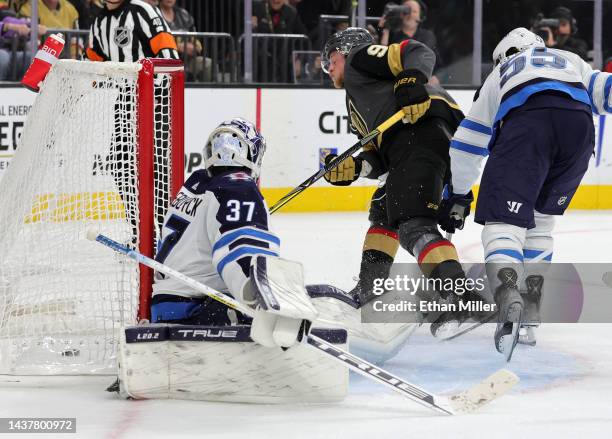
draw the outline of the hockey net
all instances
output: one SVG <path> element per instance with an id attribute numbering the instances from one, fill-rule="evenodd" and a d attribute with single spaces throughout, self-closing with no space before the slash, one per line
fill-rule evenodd
<path id="1" fill-rule="evenodd" d="M 0 374 L 59 374 L 112 373 L 115 369 L 119 327 L 148 317 L 152 273 L 134 262 L 86 239 L 86 232 L 92 225 L 102 233 L 148 255 L 153 255 L 157 231 L 171 198 L 183 182 L 183 103 L 184 83 L 183 68 L 179 61 L 154 59 L 135 63 L 96 63 L 65 60 L 57 62 L 47 77 L 29 115 L 15 155 L 0 184 Z"/>

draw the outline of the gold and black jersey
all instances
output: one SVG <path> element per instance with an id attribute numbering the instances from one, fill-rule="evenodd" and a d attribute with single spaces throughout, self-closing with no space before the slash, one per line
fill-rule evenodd
<path id="1" fill-rule="evenodd" d="M 388 46 L 372 45 L 365 45 L 354 48 L 347 57 L 344 72 L 344 87 L 346 91 L 346 103 L 352 128 L 362 137 L 382 123 L 399 110 L 394 95 L 394 85 L 397 75 L 405 71 L 413 71 L 424 78 L 430 78 L 435 64 L 435 55 L 428 47 L 414 40 L 406 40 L 400 43 Z M 464 116 L 456 102 L 452 98 L 442 87 L 425 85 L 432 100 L 430 108 L 424 117 L 440 117 L 446 120 L 454 131 Z"/>

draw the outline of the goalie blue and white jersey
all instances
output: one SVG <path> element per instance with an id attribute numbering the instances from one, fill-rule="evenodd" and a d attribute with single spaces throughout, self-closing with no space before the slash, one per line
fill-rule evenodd
<path id="1" fill-rule="evenodd" d="M 185 183 L 172 203 L 166 215 L 157 254 L 155 259 L 204 284 L 224 293 L 229 293 L 237 299 L 243 301 L 243 289 L 248 279 L 251 257 L 255 255 L 279 255 L 280 239 L 268 230 L 268 209 L 255 181 L 248 174 L 241 172 L 224 173 L 211 178 L 204 169 L 193 173 Z M 156 272 L 152 295 L 169 294 L 192 298 L 202 298 L 203 294 L 170 277 Z"/>
<path id="2" fill-rule="evenodd" d="M 489 149 L 495 140 L 496 134 L 502 120 L 512 109 L 522 106 L 531 95 L 548 90 L 564 93 L 574 100 L 589 105 L 595 114 L 612 113 L 611 95 L 612 75 L 594 70 L 578 56 L 566 51 L 548 48 L 534 48 L 516 54 L 494 69 L 476 93 L 470 112 L 461 123 L 452 140 L 450 152 L 451 158 L 453 193 L 458 194 L 467 194 L 478 178 L 483 159 L 489 154 Z"/>

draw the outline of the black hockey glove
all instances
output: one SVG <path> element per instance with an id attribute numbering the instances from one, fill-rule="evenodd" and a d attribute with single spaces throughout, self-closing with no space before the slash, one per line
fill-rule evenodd
<path id="1" fill-rule="evenodd" d="M 443 231 L 450 233 L 455 233 L 456 229 L 463 229 L 466 217 L 470 215 L 470 206 L 474 199 L 471 190 L 468 194 L 462 195 L 451 194 L 448 199 L 443 199 L 438 210 L 438 222 Z"/>
<path id="2" fill-rule="evenodd" d="M 394 86 L 394 92 L 397 104 L 404 112 L 403 122 L 413 124 L 427 112 L 431 104 L 431 99 L 425 87 L 427 80 L 426 76 L 421 72 L 417 70 L 405 70 L 398 75 Z"/>
<path id="3" fill-rule="evenodd" d="M 349 156 L 330 171 L 324 174 L 324 177 L 326 181 L 333 185 L 340 186 L 347 186 L 359 178 L 362 167 L 362 158 Z M 325 157 L 325 164 L 326 166 L 338 156 L 335 154 L 330 154 Z"/>

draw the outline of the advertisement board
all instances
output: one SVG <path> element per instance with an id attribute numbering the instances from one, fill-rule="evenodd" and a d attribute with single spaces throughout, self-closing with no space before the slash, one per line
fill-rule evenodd
<path id="1" fill-rule="evenodd" d="M 356 136 L 351 133 L 345 104 L 344 91 L 331 89 L 253 88 L 186 88 L 185 93 L 185 167 L 186 175 L 202 167 L 202 149 L 211 130 L 223 120 L 241 116 L 256 123 L 267 140 L 268 147 L 263 164 L 261 187 L 270 204 L 315 172 L 329 153 L 340 153 L 357 141 Z M 612 140 L 611 125 L 605 116 L 595 116 L 596 148 L 589 169 L 572 204 L 572 208 L 612 208 Z M 322 180 L 301 195 L 299 200 L 288 204 L 282 211 L 362 210 L 367 208 L 369 197 L 379 182 L 361 179 L 349 187 L 332 187 Z M 0 181 L 14 154 L 29 111 L 35 100 L 35 94 L 20 87 L 0 89 Z M 470 108 L 474 90 L 450 90 L 451 95 L 466 113 Z"/>

